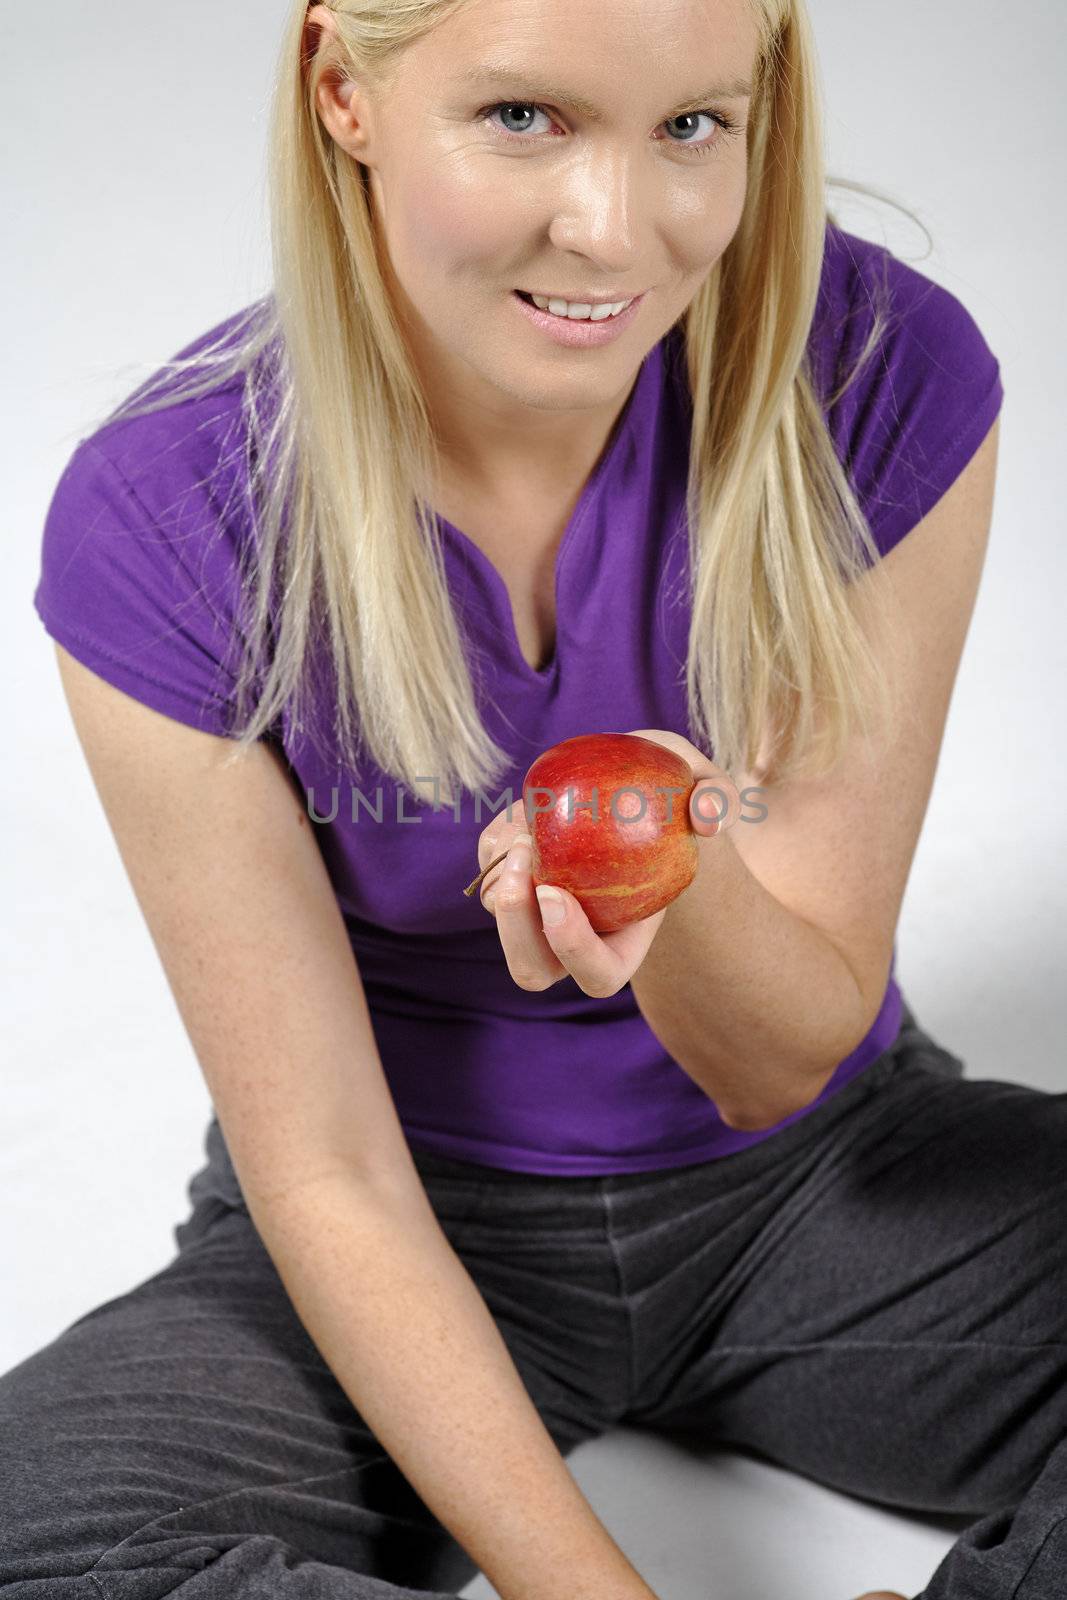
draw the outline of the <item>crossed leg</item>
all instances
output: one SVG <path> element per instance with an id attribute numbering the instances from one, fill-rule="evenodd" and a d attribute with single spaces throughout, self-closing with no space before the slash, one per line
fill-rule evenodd
<path id="1" fill-rule="evenodd" d="M 195 1600 L 451 1600 L 479 1569 L 414 1490 L 354 1409 L 298 1318 L 248 1212 L 224 1209 L 198 1237 L 187 1236 L 173 1262 L 133 1290 L 86 1313 L 52 1342 L 0 1377 L 0 1590 L 6 1600 L 156 1600 L 174 1590 Z M 515 1361 L 562 1454 L 603 1429 L 532 1358 L 511 1329 Z"/>

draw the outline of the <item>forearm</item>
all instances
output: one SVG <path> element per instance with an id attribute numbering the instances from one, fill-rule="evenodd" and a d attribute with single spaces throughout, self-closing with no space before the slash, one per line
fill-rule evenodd
<path id="1" fill-rule="evenodd" d="M 484 1300 L 446 1238 L 424 1193 L 385 1198 L 353 1181 L 339 1180 L 253 1216 L 302 1322 L 358 1412 L 410 1483 L 506 1600 L 655 1600 L 652 1592 L 623 1555 L 579 1489 L 528 1393 Z"/>
<path id="2" fill-rule="evenodd" d="M 701 864 L 692 885 L 667 908 L 664 920 L 631 985 L 640 1010 L 665 1049 L 704 1090 L 731 1126 L 755 1129 L 769 1127 L 812 1102 L 862 1034 L 863 998 L 851 969 L 829 938 L 784 907 L 746 867 L 728 832 L 700 839 Z"/>

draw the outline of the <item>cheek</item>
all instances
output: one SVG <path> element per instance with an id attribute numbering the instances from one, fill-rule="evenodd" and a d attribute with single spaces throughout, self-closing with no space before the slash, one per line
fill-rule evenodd
<path id="1" fill-rule="evenodd" d="M 497 204 L 487 205 L 485 187 L 465 178 L 457 168 L 450 174 L 445 162 L 438 172 L 428 174 L 410 189 L 405 205 L 414 268 L 429 277 L 437 278 L 452 267 L 461 270 L 465 264 L 485 261 L 506 248 L 513 233 L 504 214 L 506 208 Z"/>
<path id="2" fill-rule="evenodd" d="M 673 194 L 669 211 L 669 235 L 676 258 L 685 270 L 695 272 L 709 269 L 724 253 L 736 234 L 744 210 L 746 195 L 746 171 L 743 165 L 736 170 L 722 173 L 714 184 L 680 186 Z"/>

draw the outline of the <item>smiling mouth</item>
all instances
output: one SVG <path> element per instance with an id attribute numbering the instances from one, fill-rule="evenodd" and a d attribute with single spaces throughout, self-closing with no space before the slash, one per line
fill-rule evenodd
<path id="1" fill-rule="evenodd" d="M 532 295 L 528 292 L 520 289 L 515 289 L 515 293 L 521 298 L 529 304 L 535 305 Z M 620 297 L 623 301 L 636 299 L 640 296 L 633 295 L 628 297 Z M 587 303 L 587 302 L 575 301 L 574 304 Z M 595 305 L 598 302 L 591 302 Z M 554 298 L 552 297 L 542 297 L 545 298 Z M 606 302 L 599 302 L 602 304 Z"/>
<path id="2" fill-rule="evenodd" d="M 590 326 L 599 327 L 603 324 L 619 322 L 633 314 L 637 305 L 644 296 L 636 295 L 620 303 L 610 302 L 593 303 L 591 311 L 575 315 L 561 307 L 556 308 L 561 297 L 536 297 L 528 291 L 514 288 L 512 293 L 538 312 L 539 317 L 547 317 L 551 321 L 565 322 L 573 326 Z M 584 307 L 588 302 L 563 302 L 564 306 Z"/>

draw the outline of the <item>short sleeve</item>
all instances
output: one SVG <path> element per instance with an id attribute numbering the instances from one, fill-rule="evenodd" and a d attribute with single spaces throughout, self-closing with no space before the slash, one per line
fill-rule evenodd
<path id="1" fill-rule="evenodd" d="M 48 634 L 80 661 L 116 687 L 163 714 L 220 736 L 231 736 L 240 643 L 236 625 L 240 590 L 233 533 L 222 511 L 217 488 L 174 450 L 151 459 L 137 455 L 144 466 L 140 490 L 92 437 L 80 443 L 63 472 L 47 510 L 42 540 L 40 577 L 32 602 Z"/>
<path id="2" fill-rule="evenodd" d="M 936 505 L 974 455 L 1000 412 L 1004 394 L 1000 366 L 974 317 L 956 296 L 880 247 L 838 230 L 830 230 L 822 295 L 822 341 L 836 346 L 823 352 L 823 371 L 833 367 L 836 381 L 842 382 L 861 355 L 873 329 L 877 308 L 885 311 L 885 328 L 857 377 L 830 409 L 829 424 L 838 454 L 849 473 L 880 554 L 884 556 Z M 835 299 L 846 311 L 831 322 L 830 311 Z"/>

